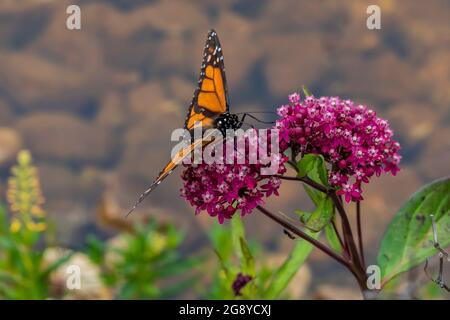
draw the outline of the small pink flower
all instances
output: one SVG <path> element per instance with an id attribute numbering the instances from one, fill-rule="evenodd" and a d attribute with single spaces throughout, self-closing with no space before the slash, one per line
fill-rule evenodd
<path id="1" fill-rule="evenodd" d="M 297 93 L 292 93 L 294 94 L 290 94 L 289 97 L 288 96 L 290 102 L 293 103 L 298 103 L 300 100 L 300 95 Z"/>
<path id="2" fill-rule="evenodd" d="M 360 201 L 362 197 L 361 182 L 367 183 L 374 174 L 378 176 L 384 172 L 391 172 L 394 176 L 398 171 L 401 158 L 399 154 L 400 146 L 398 142 L 392 139 L 393 133 L 386 120 L 378 118 L 375 111 L 362 104 L 357 105 L 352 100 L 342 100 L 338 97 L 326 97 L 316 98 L 308 95 L 303 101 L 290 99 L 290 106 L 283 106 L 283 111 L 276 123 L 281 139 L 281 147 L 283 151 L 294 145 L 295 149 L 304 153 L 312 153 L 321 154 L 331 166 L 329 182 L 339 189 L 339 193 L 344 195 L 347 201 Z M 355 184 L 349 184 L 349 178 L 356 179 Z"/>
<path id="3" fill-rule="evenodd" d="M 222 164 L 217 164 L 209 165 L 204 163 L 195 166 L 184 164 L 185 169 L 182 174 L 184 185 L 181 190 L 181 194 L 195 209 L 196 214 L 205 211 L 212 217 L 217 217 L 220 224 L 233 216 L 237 210 L 240 210 L 242 216 L 251 213 L 254 208 L 263 203 L 263 198 L 271 196 L 273 194 L 277 195 L 281 182 L 278 178 L 271 176 L 265 176 L 261 173 L 261 169 L 266 167 L 260 164 L 250 164 L 248 152 L 244 156 L 244 164 Z M 282 174 L 286 171 L 285 164 L 287 157 L 281 154 L 273 156 L 272 161 L 279 165 L 276 174 Z M 233 158 L 237 159 L 238 155 L 235 153 Z M 271 140 L 268 138 L 269 150 Z"/>

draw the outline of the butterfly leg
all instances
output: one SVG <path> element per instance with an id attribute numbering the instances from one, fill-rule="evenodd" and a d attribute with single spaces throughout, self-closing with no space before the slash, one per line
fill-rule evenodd
<path id="1" fill-rule="evenodd" d="M 253 129 L 255 129 L 255 127 L 251 124 L 248 123 L 244 121 L 246 116 L 248 115 L 245 113 L 244 112 L 242 117 L 239 121 L 239 124 L 238 122 L 237 128 L 241 128 L 244 124 Z"/>
<path id="2" fill-rule="evenodd" d="M 238 127 L 240 128 L 244 123 L 244 121 L 247 115 L 248 114 L 244 113 L 239 122 Z"/>

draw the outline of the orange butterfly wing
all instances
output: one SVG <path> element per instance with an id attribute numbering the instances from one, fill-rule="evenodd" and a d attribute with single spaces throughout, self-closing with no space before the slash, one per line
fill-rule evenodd
<path id="1" fill-rule="evenodd" d="M 194 93 L 193 99 L 189 108 L 187 118 L 185 124 L 185 129 L 190 130 L 201 124 L 203 129 L 212 128 L 216 117 L 228 111 L 228 97 L 222 49 L 216 32 L 212 29 L 208 34 L 203 56 L 203 61 L 201 69 L 198 87 Z M 180 150 L 163 169 L 158 176 L 146 191 L 142 193 L 137 202 L 129 212 L 128 215 L 135 210 L 140 203 L 177 167 L 180 163 L 196 149 L 207 145 L 216 140 L 210 139 L 213 133 L 195 141 L 190 145 Z"/>
<path id="2" fill-rule="evenodd" d="M 133 207 L 128 213 L 127 216 L 132 213 L 143 200 L 163 181 L 166 177 L 170 175 L 175 168 L 187 157 L 195 150 L 198 148 L 203 147 L 216 140 L 212 139 L 215 132 L 211 131 L 201 139 L 198 139 L 188 146 L 184 147 L 173 156 L 171 160 L 164 168 L 148 189 L 141 194 L 138 200 Z"/>
<path id="3" fill-rule="evenodd" d="M 204 51 L 198 87 L 194 94 L 193 99 L 190 106 L 185 124 L 186 129 L 191 130 L 195 127 L 196 123 L 201 123 L 203 128 L 211 128 L 216 117 L 225 112 L 228 112 L 228 97 L 222 48 L 216 32 L 211 30 L 208 35 Z"/>

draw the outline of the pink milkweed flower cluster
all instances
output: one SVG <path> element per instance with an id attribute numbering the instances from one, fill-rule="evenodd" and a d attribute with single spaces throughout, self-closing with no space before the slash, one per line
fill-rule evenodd
<path id="1" fill-rule="evenodd" d="M 275 175 L 281 175 L 286 171 L 285 164 L 287 157 L 283 155 L 278 155 L 271 161 L 277 161 L 278 172 L 274 175 L 264 175 L 260 170 L 266 166 L 260 163 L 252 164 L 249 160 L 248 143 L 252 143 L 247 141 L 246 150 L 245 154 L 234 152 L 234 156 L 235 160 L 233 164 L 221 163 L 218 161 L 211 164 L 203 163 L 195 165 L 190 165 L 184 164 L 185 169 L 182 174 L 183 186 L 181 190 L 181 194 L 195 209 L 196 215 L 205 210 L 211 217 L 216 217 L 221 225 L 225 219 L 230 219 L 238 209 L 243 217 L 259 205 L 263 204 L 263 198 L 273 194 L 278 195 L 278 190 L 282 181 Z M 237 157 L 246 157 L 241 161 L 237 161 Z M 227 156 L 224 149 L 224 157 Z"/>
<path id="2" fill-rule="evenodd" d="M 330 165 L 329 178 L 329 183 L 338 189 L 337 193 L 345 196 L 346 202 L 363 200 L 361 187 L 362 183 L 368 183 L 370 178 L 375 175 L 379 176 L 382 172 L 391 172 L 394 176 L 399 169 L 399 165 L 401 158 L 399 154 L 400 146 L 398 142 L 393 139 L 393 133 L 387 121 L 377 116 L 375 111 L 364 105 L 356 104 L 350 100 L 342 100 L 337 97 L 325 97 L 317 98 L 309 95 L 302 101 L 299 94 L 295 93 L 289 96 L 290 104 L 281 106 L 277 111 L 281 119 L 277 120 L 275 127 L 279 129 L 280 141 L 280 151 L 291 147 L 296 154 L 320 153 Z"/>

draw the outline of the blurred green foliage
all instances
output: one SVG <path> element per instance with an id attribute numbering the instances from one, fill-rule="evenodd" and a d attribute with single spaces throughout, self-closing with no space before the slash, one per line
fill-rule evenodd
<path id="1" fill-rule="evenodd" d="M 8 182 L 7 198 L 10 206 L 10 210 L 13 214 L 9 222 L 4 206 L 0 208 L 0 298 L 7 299 L 46 299 L 49 295 L 49 275 L 67 260 L 69 256 L 62 257 L 49 265 L 43 264 L 43 259 L 46 248 L 45 235 L 47 224 L 45 213 L 41 206 L 44 201 L 41 192 L 36 168 L 32 166 L 32 159 L 29 151 L 21 151 L 18 156 L 18 164 L 11 169 L 11 176 Z"/>
<path id="2" fill-rule="evenodd" d="M 89 237 L 87 254 L 93 262 L 100 266 L 102 279 L 107 287 L 112 288 L 115 298 L 122 299 L 154 299 L 173 298 L 192 286 L 198 278 L 195 271 L 201 261 L 199 257 L 183 257 L 179 249 L 184 237 L 172 226 L 158 226 L 155 222 L 144 225 L 136 224 L 134 233 L 123 233 L 112 243 L 105 243 L 93 237 Z"/>
<path id="3" fill-rule="evenodd" d="M 240 216 L 237 213 L 232 219 L 229 227 L 222 225 L 215 225 L 210 232 L 210 238 L 214 248 L 219 264 L 215 266 L 212 271 L 213 275 L 210 290 L 204 293 L 204 297 L 210 299 L 266 299 L 289 298 L 299 298 L 297 297 L 289 297 L 285 290 L 301 267 L 305 261 L 312 249 L 311 245 L 305 241 L 298 239 L 291 252 L 282 264 L 278 266 L 268 264 L 261 247 L 257 242 L 247 242 L 244 227 Z M 246 276 L 250 276 L 251 280 L 241 290 L 238 296 L 233 288 L 233 284 L 237 279 L 239 274 Z"/>
<path id="4" fill-rule="evenodd" d="M 245 235 L 243 224 L 239 215 L 235 214 L 229 226 L 215 224 L 211 230 L 210 237 L 218 261 L 212 269 L 212 282 L 209 291 L 203 292 L 204 298 L 213 299 L 253 299 L 262 298 L 263 292 L 269 281 L 273 271 L 266 266 L 256 265 L 254 256 L 262 249 L 256 243 L 248 244 Z M 252 280 L 245 285 L 242 289 L 239 296 L 236 296 L 233 287 L 233 283 L 236 279 L 239 273 L 252 277 Z"/>

